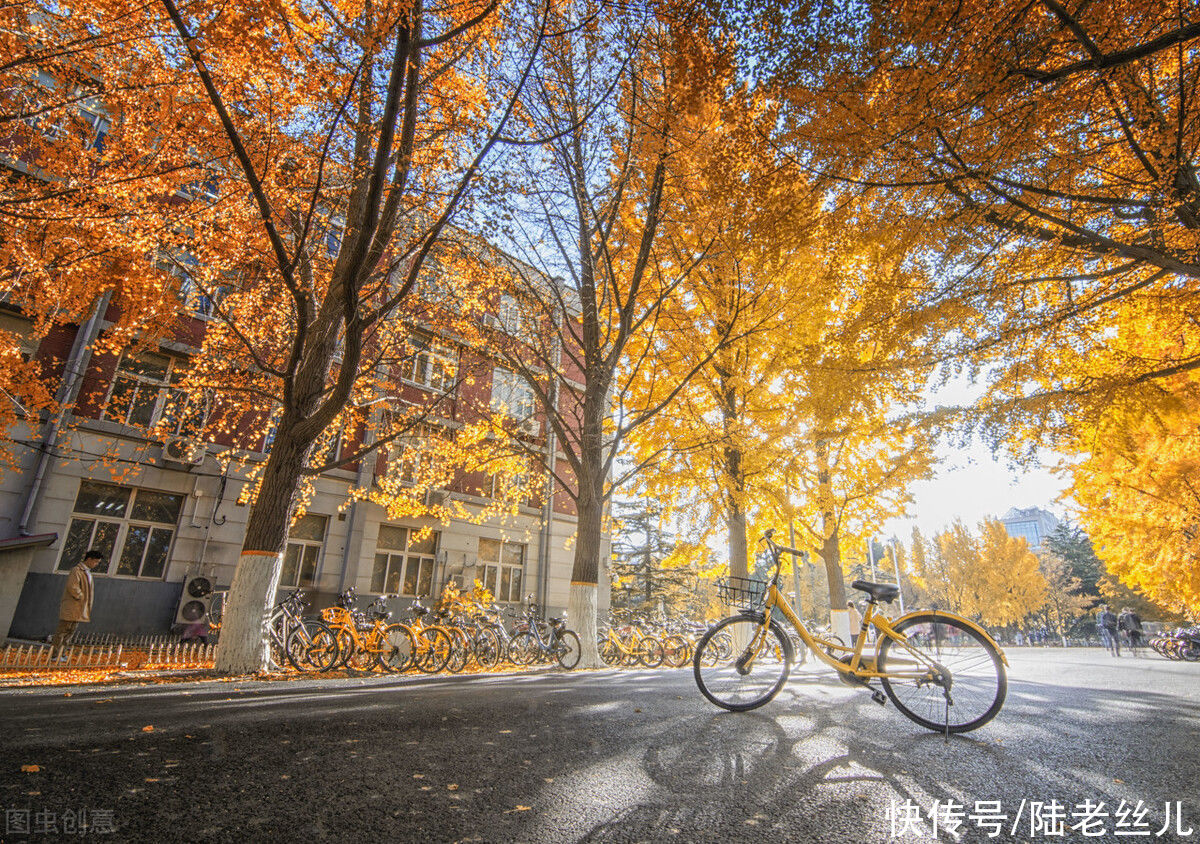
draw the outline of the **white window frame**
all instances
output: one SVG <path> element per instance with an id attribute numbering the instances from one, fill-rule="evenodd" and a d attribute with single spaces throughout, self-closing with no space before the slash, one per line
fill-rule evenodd
<path id="1" fill-rule="evenodd" d="M 524 328 L 525 320 L 521 302 L 518 298 L 506 293 L 502 293 L 499 298 L 496 316 L 496 322 L 502 331 L 511 336 L 520 336 Z"/>
<path id="2" fill-rule="evenodd" d="M 161 420 L 168 398 L 180 391 L 172 389 L 176 370 L 180 364 L 179 358 L 151 350 L 135 351 L 126 350 L 121 356 L 113 373 L 101 415 L 104 419 L 132 427 L 152 428 Z M 131 371 L 122 371 L 123 364 L 132 357 L 145 357 L 150 355 L 162 358 L 167 361 L 165 375 L 160 379 Z M 151 411 L 149 422 L 143 423 L 130 421 L 131 414 L 137 405 L 136 396 L 144 391 L 154 391 L 156 395 Z M 114 413 L 113 400 L 121 383 L 133 384 L 134 397 L 119 413 Z"/>
<path id="3" fill-rule="evenodd" d="M 320 572 L 321 557 L 329 529 L 329 517 L 321 514 L 305 514 L 290 531 L 284 554 L 284 567 L 281 571 L 278 588 L 296 588 L 315 585 Z M 310 525 L 315 524 L 317 519 L 321 519 L 321 535 L 320 539 L 292 535 L 303 522 Z M 288 557 L 294 553 L 297 559 L 294 575 L 285 580 Z M 306 560 L 312 560 L 311 574 L 305 576 Z"/>
<path id="4" fill-rule="evenodd" d="M 186 494 L 94 481 L 82 480 L 68 525 L 58 566 L 59 571 L 69 570 L 82 559 L 82 552 L 93 548 L 100 525 L 107 525 L 112 530 L 112 543 L 108 558 L 102 566 L 96 566 L 96 572 L 114 577 L 152 581 L 163 581 L 169 570 L 174 543 L 178 530 L 178 521 L 182 514 L 186 500 Z M 102 515 L 86 511 L 77 511 L 79 494 L 89 485 L 129 491 L 121 514 Z M 150 494 L 163 494 L 178 497 L 179 509 L 174 522 L 132 517 L 132 513 L 138 497 L 143 492 Z M 133 529 L 146 529 L 146 539 L 139 556 L 136 573 L 120 572 L 119 568 Z M 166 541 L 161 574 L 144 575 L 151 539 L 156 532 L 169 534 Z M 75 548 L 70 540 L 78 525 L 89 524 L 86 541 Z"/>
<path id="5" fill-rule="evenodd" d="M 457 375 L 458 361 L 457 349 L 453 345 L 446 343 L 427 333 L 416 333 L 410 339 L 413 349 L 410 358 L 403 363 L 403 379 L 424 389 L 446 391 L 453 387 Z"/>
<path id="6" fill-rule="evenodd" d="M 503 413 L 507 417 L 522 421 L 532 418 L 536 407 L 536 398 L 532 389 L 517 372 L 501 367 L 496 367 L 493 371 L 490 405 L 493 412 Z"/>
<path id="7" fill-rule="evenodd" d="M 381 539 L 377 539 L 370 591 L 375 594 L 396 594 L 406 597 L 427 597 L 433 591 L 438 547 L 441 535 L 439 531 L 432 531 L 433 551 L 413 550 L 414 537 L 422 529 L 400 525 L 380 525 L 404 531 L 404 549 L 396 548 L 382 544 Z M 410 572 L 415 585 L 410 592 L 408 585 Z"/>
<path id="8" fill-rule="evenodd" d="M 478 578 L 492 594 L 495 601 L 499 603 L 519 603 L 523 598 L 522 593 L 526 583 L 525 571 L 529 548 L 526 544 L 494 538 L 480 537 L 477 558 Z M 519 564 L 505 561 L 506 552 L 519 551 L 521 560 Z M 496 557 L 492 559 L 490 553 L 484 549 L 495 542 Z M 504 593 L 502 589 L 506 576 L 508 580 L 508 591 Z M 520 579 L 515 581 L 512 576 L 515 571 Z"/>

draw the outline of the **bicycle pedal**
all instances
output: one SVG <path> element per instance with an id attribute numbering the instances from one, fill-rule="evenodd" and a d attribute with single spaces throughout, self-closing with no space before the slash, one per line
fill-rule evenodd
<path id="1" fill-rule="evenodd" d="M 874 702 L 882 706 L 885 706 L 887 702 L 887 698 L 884 693 L 878 690 L 873 690 L 871 697 Z"/>

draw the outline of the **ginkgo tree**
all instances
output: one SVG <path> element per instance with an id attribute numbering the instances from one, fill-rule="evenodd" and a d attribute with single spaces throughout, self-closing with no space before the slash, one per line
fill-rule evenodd
<path id="1" fill-rule="evenodd" d="M 929 370 L 913 352 L 921 342 L 907 296 L 915 269 L 907 263 L 906 244 L 871 234 L 865 208 L 855 218 L 826 209 L 803 190 L 783 194 L 803 210 L 805 237 L 776 236 L 772 218 L 785 230 L 798 220 L 795 206 L 789 215 L 762 215 L 751 239 L 783 245 L 772 252 L 744 251 L 735 265 L 748 307 L 735 314 L 712 292 L 693 313 L 721 313 L 735 325 L 734 337 L 652 425 L 634 439 L 639 451 L 658 456 L 642 478 L 643 489 L 668 501 L 687 524 L 712 526 L 722 521 L 729 533 L 729 572 L 743 576 L 748 572 L 748 524 L 792 526 L 801 548 L 813 547 L 824 566 L 832 608 L 846 606 L 841 541 L 862 539 L 908 505 L 908 485 L 931 474 L 937 417 L 919 413 L 920 394 Z M 695 355 L 706 343 L 700 324 L 688 337 Z M 925 328 L 936 332 L 937 320 L 929 320 Z M 659 455 L 663 441 L 673 445 Z M 705 269 L 717 274 L 720 264 Z"/>
<path id="2" fill-rule="evenodd" d="M 529 447 L 529 456 L 546 462 L 558 488 L 573 501 L 577 522 L 568 611 L 583 647 L 581 666 L 601 666 L 596 646 L 597 591 L 606 511 L 613 493 L 641 469 L 640 463 L 617 463 L 625 438 L 658 414 L 724 341 L 719 330 L 707 356 L 683 366 L 661 367 L 662 359 L 693 326 L 678 319 L 673 303 L 686 295 L 707 248 L 681 253 L 670 236 L 686 206 L 688 150 L 712 131 L 698 107 L 704 98 L 721 95 L 720 48 L 696 36 L 688 9 L 669 4 L 623 7 L 587 4 L 563 12 L 562 28 L 578 28 L 571 47 L 551 51 L 546 74 L 539 78 L 539 102 L 526 101 L 527 119 L 552 141 L 527 151 L 523 167 L 534 177 L 515 191 L 511 238 L 520 261 L 513 262 L 506 282 L 529 316 L 520 338 L 499 350 L 504 364 L 527 384 L 549 429 L 549 445 Z M 665 377 L 671 384 L 661 393 L 653 383 Z"/>
<path id="3" fill-rule="evenodd" d="M 257 470 L 243 548 L 226 607 L 217 669 L 235 673 L 266 666 L 264 632 L 289 525 L 302 509 L 306 476 L 368 457 L 372 450 L 413 431 L 441 411 L 394 391 L 395 367 L 412 357 L 430 334 L 468 332 L 487 276 L 473 271 L 469 238 L 449 237 L 459 214 L 485 214 L 482 175 L 497 145 L 520 138 L 512 117 L 548 36 L 546 4 L 521 2 L 280 4 L 178 5 L 172 0 L 140 5 L 106 1 L 81 5 L 76 26 L 71 4 L 21 9 L 30 21 L 54 20 L 30 35 L 59 38 L 53 50 L 37 37 L 5 41 L 30 68 L 45 68 L 55 83 L 40 90 L 31 150 L 29 176 L 7 186 L 32 224 L 4 244 L 12 291 L 41 320 L 55 319 L 53 292 L 62 284 L 78 315 L 99 294 L 111 295 L 119 320 L 103 341 L 113 350 L 177 335 L 181 298 L 202 298 L 211 318 L 179 392 L 213 394 L 220 409 L 208 424 L 234 430 L 271 425 L 271 453 Z M 80 130 L 67 145 L 42 125 L 52 114 L 77 121 L 81 105 L 94 103 L 106 120 L 103 138 Z M 434 261 L 451 280 L 453 307 L 434 307 L 423 287 Z M 38 250 L 80 249 L 38 270 Z M 334 447 L 337 431 L 349 431 L 345 448 Z M 119 37 L 87 38 L 90 28 Z"/>
<path id="4" fill-rule="evenodd" d="M 913 555 L 917 579 L 936 607 L 957 612 L 991 626 L 1002 627 L 1020 625 L 1031 615 L 1043 609 L 1047 600 L 1047 581 L 1040 568 L 1037 556 L 1030 551 L 1024 539 L 1010 536 L 1002 523 L 989 519 L 980 523 L 978 534 L 973 533 L 959 520 L 935 536 L 929 548 L 923 548 Z"/>
<path id="5" fill-rule="evenodd" d="M 1192 389 L 1187 380 L 1200 363 L 1193 321 L 1199 289 L 1197 187 L 1197 29 L 1190 8 L 1116 0 L 1070 5 L 1054 0 L 976 4 L 917 0 L 849 6 L 798 4 L 788 16 L 761 8 L 715 3 L 742 41 L 761 83 L 788 104 L 777 143 L 811 168 L 891 208 L 898 228 L 923 232 L 928 253 L 942 258 L 923 298 L 957 319 L 936 356 L 988 382 L 988 393 L 967 421 L 981 427 L 993 442 L 1027 459 L 1040 444 L 1085 458 L 1075 483 L 1088 502 L 1089 526 L 1116 540 L 1118 520 L 1138 523 L 1143 513 L 1136 495 L 1110 493 L 1097 481 L 1130 454 L 1112 435 L 1122 427 L 1175 416 Z M 1128 549 L 1120 566 L 1131 584 L 1179 579 L 1185 592 L 1192 570 L 1185 555 L 1162 559 L 1157 576 Z M 1154 520 L 1165 527 L 1172 519 L 1163 511 Z M 1148 500 L 1155 485 L 1139 484 Z"/>

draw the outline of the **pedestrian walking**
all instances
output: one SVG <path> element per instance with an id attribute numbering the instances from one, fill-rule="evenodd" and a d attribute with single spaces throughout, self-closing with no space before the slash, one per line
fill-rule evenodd
<path id="1" fill-rule="evenodd" d="M 1130 650 L 1136 655 L 1140 653 L 1142 635 L 1143 631 L 1140 616 L 1129 607 L 1124 607 L 1118 617 L 1118 629 L 1124 631 L 1127 636 Z"/>
<path id="2" fill-rule="evenodd" d="M 82 560 L 69 572 L 61 601 L 58 624 L 52 639 L 52 649 L 51 658 L 65 659 L 61 651 L 72 637 L 79 623 L 90 622 L 90 615 L 93 603 L 93 578 L 91 572 L 104 558 L 101 552 L 93 549 L 85 552 Z"/>
<path id="3" fill-rule="evenodd" d="M 1101 604 L 1096 619 L 1097 626 L 1101 639 L 1105 646 L 1113 656 L 1120 657 L 1120 643 L 1118 631 L 1118 617 L 1111 610 L 1107 604 Z"/>

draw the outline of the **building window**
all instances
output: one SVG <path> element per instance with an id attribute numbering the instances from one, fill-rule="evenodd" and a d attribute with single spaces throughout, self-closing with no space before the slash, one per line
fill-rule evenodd
<path id="1" fill-rule="evenodd" d="M 480 538 L 479 543 L 478 564 L 482 569 L 482 583 L 492 594 L 496 601 L 507 602 L 516 602 L 522 600 L 522 590 L 526 549 L 524 544 L 493 539 Z"/>
<path id="2" fill-rule="evenodd" d="M 37 342 L 32 336 L 32 323 L 13 314 L 5 312 L 0 312 L 0 332 L 8 333 L 17 347 L 22 361 L 28 363 L 36 352 Z"/>
<path id="3" fill-rule="evenodd" d="M 420 425 L 388 442 L 385 448 L 386 471 L 388 480 L 401 482 L 407 484 L 416 484 L 430 478 L 438 440 L 448 441 L 452 436 L 451 432 L 437 427 L 426 425 Z M 383 432 L 387 432 L 393 425 L 402 424 L 394 421 L 394 417 L 387 415 L 384 419 Z"/>
<path id="4" fill-rule="evenodd" d="M 280 587 L 291 587 L 308 586 L 314 584 L 319 557 L 324 541 L 328 517 L 314 514 L 305 514 L 290 529 L 279 583 Z"/>
<path id="5" fill-rule="evenodd" d="M 380 525 L 377 547 L 372 574 L 371 591 L 382 594 L 398 594 L 413 597 L 425 597 L 431 594 L 433 587 L 433 573 L 439 532 L 433 531 L 421 538 L 419 529 L 414 529 L 389 525 Z"/>
<path id="6" fill-rule="evenodd" d="M 145 578 L 161 579 L 165 573 L 171 545 L 185 496 L 176 494 L 83 480 L 78 494 L 59 565 L 59 570 L 68 570 L 81 560 L 85 551 L 94 549 L 105 555 L 95 571 L 107 574 L 113 558 L 117 557 L 116 575 Z"/>
<path id="7" fill-rule="evenodd" d="M 205 318 L 211 318 L 216 310 L 216 305 L 228 292 L 230 286 L 222 284 L 213 286 L 205 293 L 197 279 L 199 260 L 189 253 L 180 253 L 174 254 L 164 249 L 160 249 L 155 257 L 154 267 L 170 276 L 168 281 L 178 292 L 179 296 L 185 307 L 195 315 Z"/>
<path id="8" fill-rule="evenodd" d="M 104 418 L 132 426 L 150 428 L 159 420 L 167 395 L 176 391 L 169 391 L 175 360 L 165 355 L 151 352 L 136 353 L 125 353 L 118 364 L 104 412 Z"/>
<path id="9" fill-rule="evenodd" d="M 441 391 L 448 390 L 453 386 L 457 370 L 457 360 L 455 351 L 452 346 L 439 342 L 429 335 L 417 334 L 409 338 L 412 349 L 412 358 L 405 363 L 402 375 L 405 379 L 421 386 Z"/>
<path id="10" fill-rule="evenodd" d="M 491 400 L 491 410 L 521 421 L 532 418 L 535 407 L 535 400 L 532 388 L 516 373 L 503 368 L 496 368 L 493 373 Z"/>
<path id="11" fill-rule="evenodd" d="M 185 437 L 195 440 L 201 439 L 206 427 L 212 404 L 212 397 L 208 390 L 188 392 L 176 388 L 183 378 L 182 369 L 172 373 L 170 380 L 172 387 L 168 389 L 160 419 L 163 433 L 167 435 Z"/>
<path id="12" fill-rule="evenodd" d="M 1040 534 L 1037 523 L 1032 521 L 1025 522 L 1015 522 L 1006 524 L 1006 529 L 1010 536 L 1016 538 L 1024 538 L 1031 549 L 1039 547 L 1040 541 Z"/>
<path id="13" fill-rule="evenodd" d="M 520 302 L 517 298 L 507 294 L 501 294 L 497 308 L 496 321 L 500 328 L 510 336 L 520 336 L 524 327 L 524 320 Z"/>

